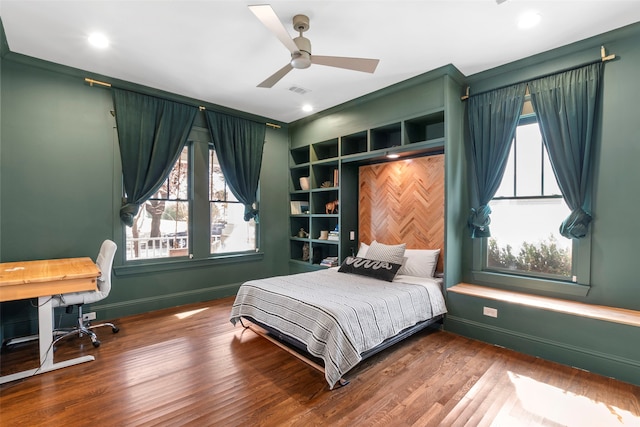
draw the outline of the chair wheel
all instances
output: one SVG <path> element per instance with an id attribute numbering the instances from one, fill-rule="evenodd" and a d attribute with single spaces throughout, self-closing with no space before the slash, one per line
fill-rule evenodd
<path id="1" fill-rule="evenodd" d="M 101 345 L 101 342 L 97 340 L 93 341 L 92 342 L 93 346 L 97 348 L 98 347 Z"/>
<path id="2" fill-rule="evenodd" d="M 117 333 L 119 332 L 119 328 L 117 327 L 113 327 L 112 330 L 113 333 Z"/>

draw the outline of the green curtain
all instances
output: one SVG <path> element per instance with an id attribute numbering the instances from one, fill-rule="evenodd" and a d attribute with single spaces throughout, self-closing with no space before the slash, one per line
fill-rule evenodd
<path id="1" fill-rule="evenodd" d="M 533 108 L 537 115 L 544 143 L 562 194 L 572 213 L 560 224 L 560 233 L 567 238 L 582 238 L 587 234 L 588 226 L 592 219 L 590 212 L 591 198 L 588 190 L 594 127 L 598 105 L 603 63 L 598 62 L 589 65 L 532 81 L 529 86 Z"/>
<path id="2" fill-rule="evenodd" d="M 471 140 L 470 148 L 472 161 L 471 168 L 471 204 L 472 208 L 467 222 L 472 238 L 489 237 L 491 233 L 489 227 L 491 210 L 488 204 L 495 194 L 500 185 L 508 159 L 508 155 L 522 109 L 524 101 L 526 86 L 525 82 L 510 86 L 471 96 L 468 103 L 468 118 Z"/>
<path id="3" fill-rule="evenodd" d="M 266 130 L 265 124 L 245 119 L 207 110 L 205 114 L 219 162 L 227 184 L 234 195 L 245 207 L 244 220 L 249 222 L 253 217 L 257 223 L 259 219 L 258 210 L 254 208 L 256 198 L 263 154 L 263 149 Z"/>
<path id="4" fill-rule="evenodd" d="M 127 198 L 120 210 L 121 220 L 128 226 L 132 226 L 141 205 L 157 191 L 167 177 L 179 156 L 191 130 L 198 108 L 120 89 L 113 88 L 113 96 L 118 137 L 120 148 L 124 186 Z"/>

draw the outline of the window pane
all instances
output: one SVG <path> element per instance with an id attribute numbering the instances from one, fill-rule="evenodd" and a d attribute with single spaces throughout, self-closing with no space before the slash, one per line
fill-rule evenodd
<path id="1" fill-rule="evenodd" d="M 509 153 L 508 161 L 505 170 L 502 181 L 494 197 L 512 197 L 515 195 L 514 188 L 514 175 L 515 171 L 514 158 L 514 144 L 512 144 Z"/>
<path id="2" fill-rule="evenodd" d="M 188 232 L 189 216 L 189 202 L 149 200 L 141 207 L 132 227 L 126 227 L 126 260 L 157 258 L 175 256 L 187 256 L 189 252 Z"/>
<path id="3" fill-rule="evenodd" d="M 244 221 L 244 205 L 240 203 L 220 202 L 210 202 L 211 228 L 210 253 L 223 253 L 232 252 L 251 251 L 256 249 L 256 225 L 253 219 L 248 222 Z"/>
<path id="4" fill-rule="evenodd" d="M 221 169 L 219 163 L 215 150 L 211 149 L 209 151 L 209 201 L 229 201 L 236 202 L 238 201 L 226 184 L 226 181 Z"/>
<path id="5" fill-rule="evenodd" d="M 548 196 L 553 195 L 561 195 L 561 192 L 557 183 L 557 181 L 550 162 L 546 148 L 544 150 L 543 172 L 544 176 L 544 189 L 543 187 L 544 195 Z"/>
<path id="6" fill-rule="evenodd" d="M 132 227 L 126 227 L 126 260 L 160 258 L 174 256 L 187 256 L 189 252 L 188 232 L 189 226 L 189 147 L 185 146 L 166 180 L 153 197 L 145 202 L 140 208 Z"/>
<path id="7" fill-rule="evenodd" d="M 543 273 L 571 277 L 571 255 L 572 241 L 561 236 L 558 230 L 562 221 L 568 216 L 570 212 L 563 199 L 555 198 L 540 199 L 492 200 L 491 205 L 491 237 L 488 244 L 487 255 L 487 266 L 491 268 L 506 269 L 527 273 Z"/>
<path id="8" fill-rule="evenodd" d="M 239 203 L 228 187 L 218 161 L 215 150 L 209 149 L 209 186 L 210 216 L 210 254 L 221 253 L 252 251 L 256 249 L 256 225 L 254 220 L 244 222 L 244 205 Z"/>
<path id="9" fill-rule="evenodd" d="M 188 189 L 188 169 L 189 164 L 188 162 L 189 150 L 187 146 L 185 146 L 172 171 L 168 178 L 169 190 L 168 198 L 176 200 L 188 200 L 189 196 Z"/>
<path id="10" fill-rule="evenodd" d="M 540 132 L 537 123 L 533 123 L 526 125 L 521 125 L 517 127 L 515 142 L 516 146 L 516 196 L 538 196 L 542 194 L 542 142 Z"/>
<path id="11" fill-rule="evenodd" d="M 226 195 L 227 201 L 236 202 L 238 202 L 238 200 L 228 187 L 227 185 L 226 191 Z"/>
<path id="12" fill-rule="evenodd" d="M 209 201 L 222 201 L 226 200 L 225 194 L 226 186 L 225 180 L 216 155 L 215 150 L 209 150 Z"/>
<path id="13" fill-rule="evenodd" d="M 514 143 L 515 156 L 514 167 L 509 166 L 503 178 L 500 189 L 490 204 L 491 210 L 491 236 L 486 242 L 486 252 L 485 267 L 494 270 L 541 277 L 552 277 L 566 279 L 572 276 L 572 241 L 559 235 L 559 226 L 570 212 L 559 191 L 548 157 L 537 122 L 531 122 L 531 118 L 527 118 L 526 124 L 520 124 L 517 128 Z M 509 192 L 513 187 L 515 175 L 515 195 Z M 511 199 L 499 199 L 499 197 L 511 197 Z"/>

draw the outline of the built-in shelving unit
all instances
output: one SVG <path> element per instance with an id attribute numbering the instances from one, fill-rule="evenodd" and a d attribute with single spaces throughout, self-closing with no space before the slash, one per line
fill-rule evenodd
<path id="1" fill-rule="evenodd" d="M 304 243 L 308 242 L 308 238 L 304 237 L 298 237 L 299 230 L 309 230 L 310 218 L 308 211 L 310 200 L 309 191 L 301 187 L 300 177 L 301 178 L 310 176 L 310 146 L 306 146 L 290 150 L 289 166 L 290 174 L 289 192 L 291 205 L 290 216 L 290 251 L 293 258 L 295 254 L 300 253 L 300 260 Z M 293 208 L 294 204 L 299 205 L 299 210 Z M 305 205 L 307 208 L 306 213 L 302 213 Z"/>
<path id="2" fill-rule="evenodd" d="M 419 116 L 359 131 L 327 140 L 315 142 L 290 150 L 290 201 L 296 205 L 290 216 L 290 259 L 301 271 L 318 268 L 322 259 L 329 256 L 339 257 L 339 261 L 357 251 L 357 225 L 358 163 L 384 157 L 388 152 L 407 156 L 444 148 L 445 115 L 443 108 Z M 339 240 L 320 239 L 321 232 L 339 230 Z M 309 188 L 301 188 L 300 178 L 308 178 Z M 337 210 L 327 210 L 327 204 L 337 202 Z M 298 204 L 303 208 L 298 211 Z M 304 235 L 299 235 L 301 228 Z"/>
<path id="3" fill-rule="evenodd" d="M 340 220 L 338 202 L 340 197 L 339 184 L 340 168 L 338 147 L 340 141 L 336 138 L 290 150 L 290 200 L 291 204 L 290 225 L 290 252 L 291 260 L 309 266 L 318 265 L 323 258 L 330 256 L 339 256 L 340 240 L 321 239 L 321 233 L 339 229 Z M 304 189 L 300 182 L 301 178 L 306 179 L 309 187 Z M 327 211 L 327 203 L 334 203 L 335 209 Z"/>

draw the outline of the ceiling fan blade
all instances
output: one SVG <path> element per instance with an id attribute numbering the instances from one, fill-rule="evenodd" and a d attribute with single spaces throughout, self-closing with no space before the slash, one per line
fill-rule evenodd
<path id="1" fill-rule="evenodd" d="M 335 67 L 370 73 L 374 72 L 379 62 L 378 59 L 359 58 L 311 55 L 311 62 L 315 64 Z"/>
<path id="2" fill-rule="evenodd" d="M 288 32 L 283 25 L 273 10 L 270 5 L 254 5 L 248 7 L 262 23 L 269 30 L 280 40 L 291 53 L 298 52 L 298 48 Z"/>
<path id="3" fill-rule="evenodd" d="M 275 73 L 262 82 L 256 87 L 270 88 L 276 84 L 280 80 L 289 72 L 294 68 L 289 63 L 283 67 Z"/>

